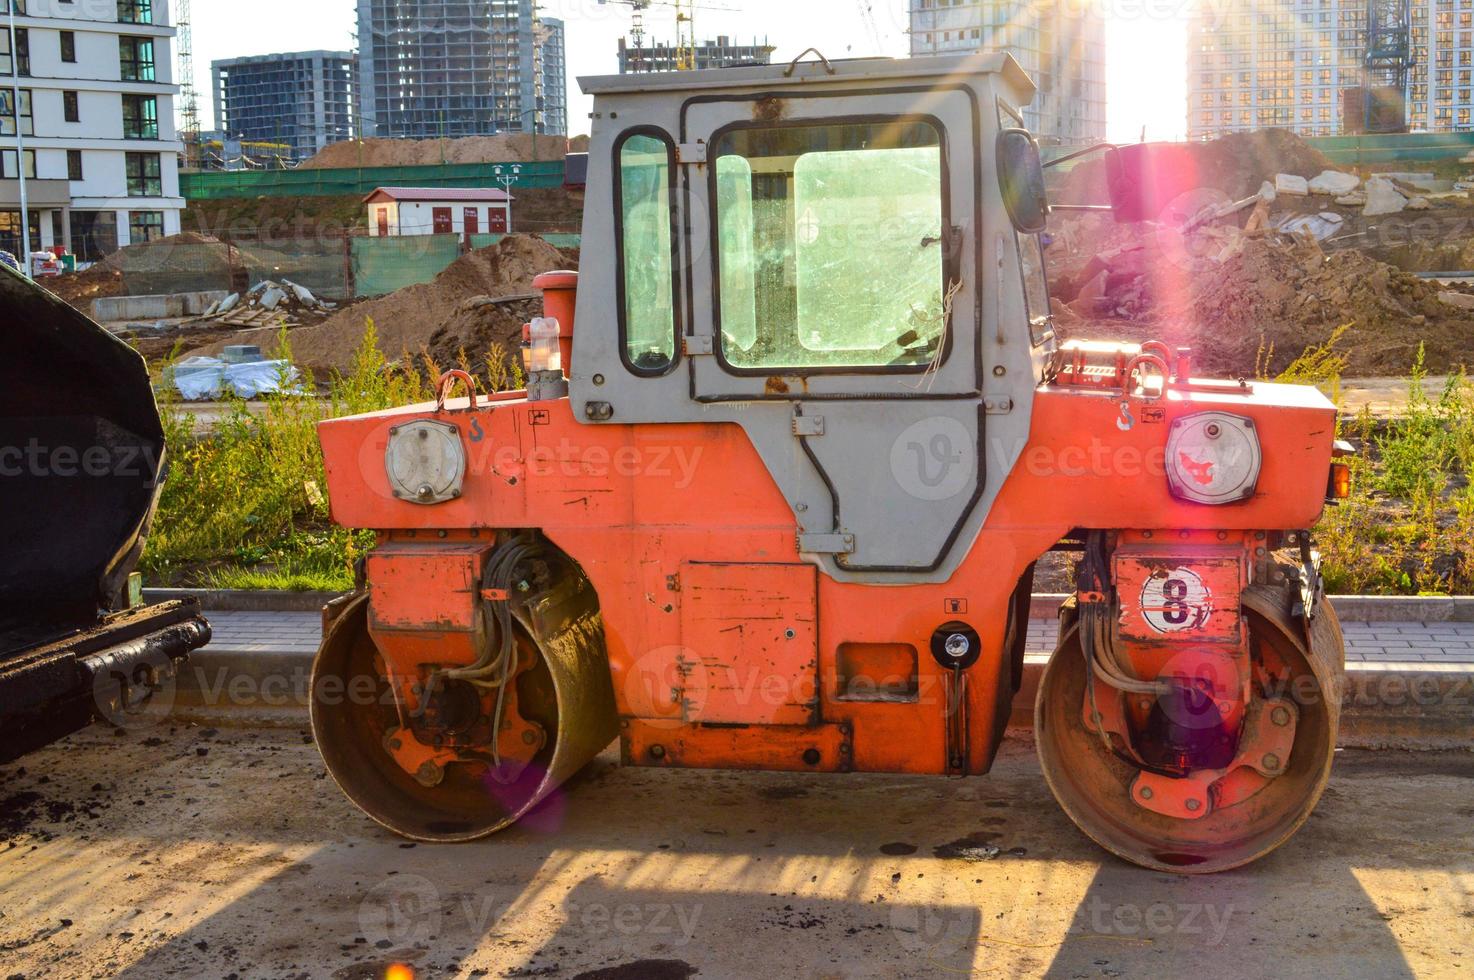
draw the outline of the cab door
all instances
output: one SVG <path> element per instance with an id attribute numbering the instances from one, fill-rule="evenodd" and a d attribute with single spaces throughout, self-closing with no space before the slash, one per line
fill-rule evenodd
<path id="1" fill-rule="evenodd" d="M 709 409 L 732 408 L 795 508 L 802 552 L 850 573 L 929 572 L 944 564 L 982 491 L 983 382 L 980 330 L 980 116 L 975 93 L 965 86 L 714 96 L 690 98 L 682 109 L 679 158 L 690 303 L 683 351 L 689 362 L 691 399 Z"/>

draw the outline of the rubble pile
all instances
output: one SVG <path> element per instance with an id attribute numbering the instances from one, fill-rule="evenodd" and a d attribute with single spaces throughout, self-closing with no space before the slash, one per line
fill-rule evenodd
<path id="1" fill-rule="evenodd" d="M 1212 141 L 1188 144 L 1183 149 L 1188 153 L 1198 186 L 1238 200 L 1257 193 L 1266 179 L 1273 180 L 1275 174 L 1286 174 L 1309 179 L 1334 168 L 1328 158 L 1288 130 L 1266 129 L 1248 133 L 1231 134 Z M 1104 203 L 1107 199 L 1104 158 L 1088 158 L 1070 171 L 1056 195 L 1059 201 L 1074 203 Z"/>
<path id="2" fill-rule="evenodd" d="M 337 309 L 337 304 L 320 300 L 308 288 L 287 280 L 262 280 L 243 294 L 233 293 L 211 306 L 200 319 L 221 326 L 234 326 L 242 328 L 269 326 L 280 327 L 298 327 L 308 323 L 320 321 Z"/>
<path id="3" fill-rule="evenodd" d="M 339 310 L 320 322 L 293 329 L 291 336 L 294 360 L 316 374 L 349 373 L 370 321 L 376 331 L 379 348 L 389 356 L 428 354 L 443 366 L 456 362 L 461 348 L 478 368 L 494 342 L 508 358 L 518 357 L 522 325 L 542 304 L 531 280 L 541 273 L 567 267 L 567 259 L 556 247 L 533 235 L 511 235 L 496 244 L 463 255 L 430 282 L 411 285 L 387 295 Z M 228 345 L 256 344 L 273 349 L 277 327 L 257 327 L 236 331 L 190 353 L 211 356 Z"/>
<path id="4" fill-rule="evenodd" d="M 1474 243 L 1465 227 L 1455 231 L 1469 212 L 1474 179 L 1442 180 L 1430 172 L 1345 173 L 1288 131 L 1268 130 L 1175 149 L 1174 166 L 1200 181 L 1199 189 L 1176 198 L 1151 221 L 1118 224 L 1110 214 L 1060 214 L 1052 228 L 1048 253 L 1052 292 L 1061 333 L 1102 339 L 1159 340 L 1195 347 L 1197 364 L 1216 374 L 1251 376 L 1266 355 L 1269 370 L 1279 370 L 1310 346 L 1324 343 L 1339 326 L 1349 326 L 1339 346 L 1352 374 L 1405 374 L 1423 343 L 1429 370 L 1446 371 L 1470 361 L 1474 345 L 1474 291 L 1421 278 L 1402 269 L 1441 271 L 1474 268 Z M 1094 204 L 1106 200 L 1103 163 L 1096 161 L 1055 190 L 1058 199 Z M 1404 226 L 1415 221 L 1421 229 L 1448 227 L 1448 234 L 1408 235 Z"/>
<path id="5" fill-rule="evenodd" d="M 1194 348 L 1196 363 L 1209 373 L 1251 377 L 1263 356 L 1272 372 L 1282 369 L 1310 345 L 1323 344 L 1342 324 L 1350 326 L 1339 347 L 1349 360 L 1348 374 L 1405 374 L 1423 343 L 1429 369 L 1438 373 L 1465 362 L 1474 333 L 1474 295 L 1402 271 L 1356 250 L 1327 251 L 1309 232 L 1290 234 L 1271 228 L 1248 230 L 1231 223 L 1208 224 L 1187 231 L 1167 225 L 1100 227 L 1102 218 L 1089 215 L 1093 228 L 1080 221 L 1050 247 L 1064 273 L 1052 285 L 1061 333 L 1097 339 L 1158 340 Z"/>

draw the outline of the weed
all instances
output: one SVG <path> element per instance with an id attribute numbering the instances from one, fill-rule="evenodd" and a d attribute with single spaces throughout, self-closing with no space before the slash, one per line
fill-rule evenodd
<path id="1" fill-rule="evenodd" d="M 330 522 L 326 476 L 315 426 L 324 419 L 387 409 L 432 399 L 440 369 L 427 357 L 390 362 L 379 349 L 375 327 L 370 320 L 349 372 L 329 378 L 325 394 L 317 395 L 312 377 L 280 378 L 282 391 L 251 405 L 238 398 L 226 398 L 224 414 L 207 433 L 191 410 L 169 390 L 158 396 L 170 455 L 169 470 L 141 568 L 150 576 L 183 585 L 228 588 L 348 589 L 352 586 L 354 562 L 372 545 L 373 533 L 340 528 Z M 283 331 L 273 356 L 290 363 L 292 356 L 289 336 Z M 490 352 L 488 361 L 498 360 L 499 352 Z"/>

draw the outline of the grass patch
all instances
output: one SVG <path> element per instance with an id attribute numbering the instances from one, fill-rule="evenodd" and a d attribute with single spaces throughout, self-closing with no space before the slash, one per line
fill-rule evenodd
<path id="1" fill-rule="evenodd" d="M 349 373 L 332 377 L 321 395 L 287 393 L 268 395 L 254 413 L 241 399 L 230 400 L 224 416 L 209 433 L 199 434 L 191 409 L 170 393 L 160 393 L 160 409 L 170 453 L 169 470 L 141 568 L 153 582 L 186 587 L 246 589 L 347 590 L 353 586 L 355 562 L 373 545 L 373 532 L 343 529 L 330 522 L 323 457 L 315 426 L 324 419 L 383 410 L 433 399 L 441 371 L 429 358 L 404 356 L 392 362 L 379 349 L 371 320 Z M 521 379 L 500 369 L 501 359 L 492 352 L 480 380 L 495 389 L 519 384 Z M 288 334 L 282 333 L 274 357 L 291 362 Z M 301 392 L 315 392 L 314 380 L 308 375 L 295 386 Z"/>
<path id="2" fill-rule="evenodd" d="M 1350 498 L 1328 508 L 1314 533 L 1325 560 L 1324 571 L 1328 589 L 1336 593 L 1427 595 L 1468 594 L 1474 591 L 1474 488 L 1469 484 L 1474 465 L 1474 390 L 1463 373 L 1451 375 L 1441 391 L 1429 393 L 1421 348 L 1408 380 L 1409 399 L 1405 414 L 1380 422 L 1365 411 L 1351 424 L 1349 435 L 1359 451 L 1349 459 L 1353 488 Z"/>

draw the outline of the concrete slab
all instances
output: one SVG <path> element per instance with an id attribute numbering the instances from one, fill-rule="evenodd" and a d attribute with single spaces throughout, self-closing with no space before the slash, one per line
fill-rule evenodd
<path id="1" fill-rule="evenodd" d="M 229 294 L 222 290 L 166 294 L 130 296 L 100 297 L 92 301 L 92 317 L 103 323 L 128 320 L 154 320 L 202 315 L 211 305 L 224 299 Z"/>

